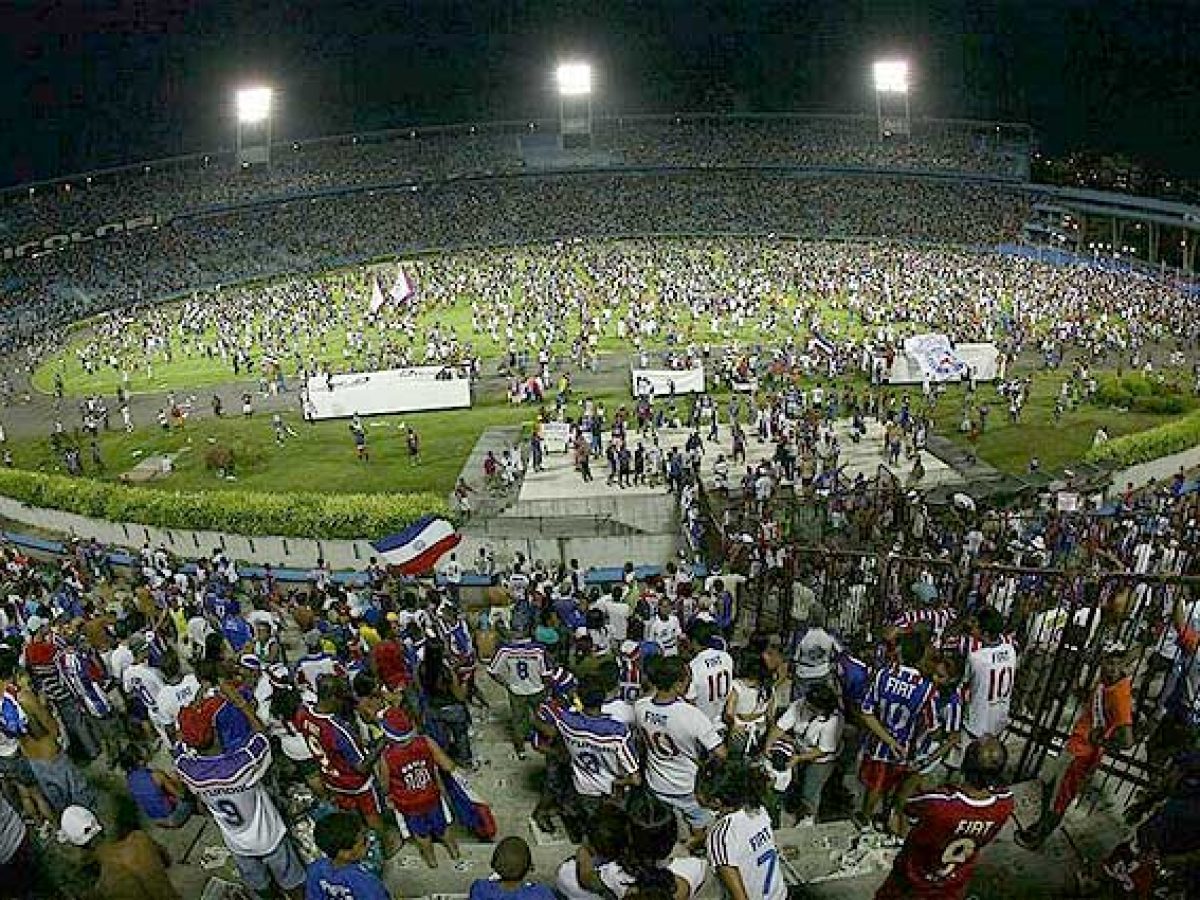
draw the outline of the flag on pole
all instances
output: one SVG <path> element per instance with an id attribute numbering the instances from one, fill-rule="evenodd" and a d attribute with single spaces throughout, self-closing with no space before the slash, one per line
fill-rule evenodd
<path id="1" fill-rule="evenodd" d="M 372 547 L 379 553 L 384 563 L 405 575 L 416 575 L 429 571 L 443 555 L 451 550 L 461 542 L 462 537 L 447 519 L 426 515 L 401 531 L 372 543 Z"/>
<path id="2" fill-rule="evenodd" d="M 385 302 L 385 297 L 380 287 L 377 277 L 372 277 L 372 292 L 369 306 L 369 310 L 372 315 L 376 314 L 381 309 Z"/>
<path id="3" fill-rule="evenodd" d="M 403 302 L 414 294 L 415 290 L 411 282 L 404 271 L 402 267 L 399 267 L 396 279 L 391 289 L 390 294 L 392 300 L 398 303 Z"/>

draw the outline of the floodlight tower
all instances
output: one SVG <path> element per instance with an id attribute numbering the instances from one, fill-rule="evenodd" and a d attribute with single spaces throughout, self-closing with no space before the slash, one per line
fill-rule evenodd
<path id="1" fill-rule="evenodd" d="M 902 136 L 907 137 L 911 136 L 909 97 L 909 67 L 907 61 L 898 59 L 875 61 L 873 68 L 873 76 L 879 133 L 881 139 L 893 136 Z"/>
<path id="2" fill-rule="evenodd" d="M 590 148 L 592 137 L 592 66 L 585 62 L 567 62 L 559 65 L 556 71 L 556 80 L 560 102 L 560 141 L 563 149 L 578 148 Z"/>
<path id="3" fill-rule="evenodd" d="M 261 164 L 269 166 L 271 145 L 271 119 L 273 100 L 273 90 L 269 87 L 252 87 L 238 90 L 236 94 L 236 156 L 239 167 Z"/>

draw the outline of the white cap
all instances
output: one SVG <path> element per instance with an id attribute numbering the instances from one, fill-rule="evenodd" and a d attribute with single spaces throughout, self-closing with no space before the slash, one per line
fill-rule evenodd
<path id="1" fill-rule="evenodd" d="M 62 813 L 60 830 L 58 835 L 60 842 L 67 843 L 81 847 L 85 846 L 98 834 L 102 831 L 102 827 L 93 812 L 83 806 L 69 806 Z"/>
<path id="2" fill-rule="evenodd" d="M 26 623 L 26 627 L 29 634 L 35 634 L 47 625 L 47 620 L 37 615 L 34 615 L 29 617 Z"/>

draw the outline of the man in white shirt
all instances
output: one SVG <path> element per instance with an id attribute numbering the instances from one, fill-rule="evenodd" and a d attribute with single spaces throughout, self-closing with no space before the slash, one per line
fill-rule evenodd
<path id="1" fill-rule="evenodd" d="M 996 609 L 986 608 L 979 612 L 977 619 L 984 646 L 970 653 L 967 660 L 970 698 L 968 706 L 965 727 L 971 741 L 988 735 L 1000 736 L 1008 725 L 1012 693 L 1015 681 L 1018 657 L 1015 647 L 1003 635 L 1003 618 Z"/>
<path id="2" fill-rule="evenodd" d="M 659 599 L 655 615 L 646 625 L 646 639 L 659 645 L 663 656 L 668 657 L 678 656 L 679 650 L 679 640 L 682 635 L 682 629 L 678 618 L 671 609 L 670 601 L 665 597 Z"/>
<path id="3" fill-rule="evenodd" d="M 787 888 L 769 815 L 756 791 L 755 776 L 747 764 L 741 761 L 728 763 L 716 776 L 706 792 L 722 813 L 707 835 L 706 842 L 708 859 L 715 869 L 727 897 L 760 900 L 787 900 Z"/>
<path id="4" fill-rule="evenodd" d="M 456 554 L 452 552 L 447 561 L 442 567 L 441 573 L 445 581 L 448 595 L 457 604 L 460 599 L 461 586 L 463 577 L 463 569 L 457 558 Z"/>
<path id="5" fill-rule="evenodd" d="M 792 690 L 792 699 L 802 698 L 811 687 L 830 680 L 833 662 L 843 649 L 839 641 L 824 628 L 825 612 L 819 605 L 813 604 L 809 609 L 807 627 L 798 634 L 792 656 L 794 663 Z"/>
<path id="6" fill-rule="evenodd" d="M 826 684 L 819 684 L 812 687 L 805 698 L 793 702 L 770 730 L 764 746 L 771 747 L 783 735 L 789 735 L 794 746 L 794 753 L 791 759 L 792 766 L 804 766 L 794 781 L 798 802 L 799 825 L 814 824 L 825 785 L 832 772 L 841 749 L 844 724 L 836 693 Z"/>
<path id="7" fill-rule="evenodd" d="M 647 749 L 645 776 L 648 788 L 664 802 L 681 811 L 692 831 L 694 841 L 702 840 L 705 829 L 712 819 L 712 814 L 697 802 L 695 794 L 696 779 L 702 759 L 710 754 L 724 760 L 726 754 L 720 733 L 704 713 L 683 699 L 689 687 L 690 671 L 679 656 L 652 658 L 647 666 L 650 681 L 655 689 L 654 696 L 639 700 L 635 705 L 635 723 Z"/>
<path id="8" fill-rule="evenodd" d="M 498 647 L 488 668 L 489 675 L 507 690 L 510 706 L 513 747 L 518 758 L 525 759 L 524 746 L 531 727 L 531 715 L 545 695 L 545 685 L 543 679 L 550 671 L 544 647 L 533 642 L 527 633 L 513 637 Z"/>
<path id="9" fill-rule="evenodd" d="M 722 649 L 724 642 L 720 638 L 716 626 L 710 623 L 694 623 L 689 630 L 691 643 L 700 649 L 689 663 L 691 686 L 686 698 L 705 714 L 716 727 L 723 729 L 723 712 L 733 681 L 733 660 L 729 653 Z"/>
<path id="10" fill-rule="evenodd" d="M 604 612 L 610 641 L 610 650 L 615 652 L 622 642 L 626 640 L 630 608 L 623 598 L 624 587 L 618 583 L 612 587 L 610 594 L 602 597 L 590 607 Z"/>
<path id="11" fill-rule="evenodd" d="M 169 742 L 168 736 L 164 733 L 158 706 L 158 695 L 166 683 L 159 669 L 148 664 L 148 653 L 149 645 L 144 633 L 138 632 L 131 636 L 128 642 L 134 661 L 123 670 L 122 687 L 126 696 L 141 703 L 149 715 L 151 722 L 155 725 L 164 741 Z"/>
<path id="12" fill-rule="evenodd" d="M 209 809 L 247 887 L 261 896 L 267 896 L 276 885 L 290 898 L 300 900 L 306 875 L 304 867 L 289 838 L 286 824 L 262 783 L 272 761 L 270 743 L 261 730 L 234 751 L 222 748 L 212 719 L 198 705 L 185 708 L 180 720 L 181 741 L 172 751 L 176 768 L 182 781 Z M 231 694 L 227 698 L 241 708 L 251 722 L 257 724 L 254 714 L 244 700 Z"/>

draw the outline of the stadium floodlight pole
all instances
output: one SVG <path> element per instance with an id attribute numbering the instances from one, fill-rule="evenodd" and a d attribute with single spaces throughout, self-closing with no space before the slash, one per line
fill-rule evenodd
<path id="1" fill-rule="evenodd" d="M 909 68 L 908 61 L 901 59 L 885 59 L 876 61 L 873 66 L 873 78 L 879 134 L 881 139 L 896 135 L 907 137 L 911 134 L 909 97 L 910 91 Z"/>
<path id="2" fill-rule="evenodd" d="M 269 165 L 270 161 L 274 91 L 271 87 L 259 86 L 239 89 L 235 94 L 236 114 L 236 156 L 239 167 L 248 167 L 252 165 Z"/>
<path id="3" fill-rule="evenodd" d="M 559 97 L 560 119 L 560 142 L 563 149 L 579 147 L 590 148 L 592 137 L 592 108 L 593 70 L 589 63 L 577 61 L 559 63 L 555 73 L 555 78 Z"/>

